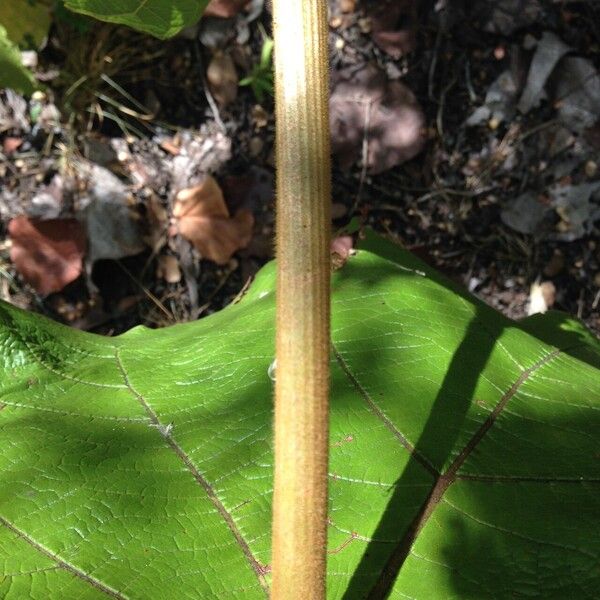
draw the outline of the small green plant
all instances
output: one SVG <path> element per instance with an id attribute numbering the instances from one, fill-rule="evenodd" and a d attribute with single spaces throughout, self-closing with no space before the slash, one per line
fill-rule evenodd
<path id="1" fill-rule="evenodd" d="M 273 41 L 263 30 L 263 43 L 261 51 L 260 61 L 253 66 L 248 76 L 240 80 L 239 86 L 249 86 L 252 90 L 258 102 L 262 103 L 266 94 L 273 96 L 273 88 L 274 84 L 273 75 L 272 56 L 274 45 Z"/>

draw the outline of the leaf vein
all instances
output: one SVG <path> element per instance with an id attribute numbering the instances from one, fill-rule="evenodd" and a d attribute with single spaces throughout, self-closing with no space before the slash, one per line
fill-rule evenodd
<path id="1" fill-rule="evenodd" d="M 5 518 L 0 515 L 0 523 L 36 550 L 51 560 L 55 562 L 58 567 L 70 573 L 76 577 L 84 581 L 96 589 L 108 596 L 120 600 L 127 600 L 127 597 L 123 595 L 111 587 L 86 573 L 81 569 L 59 557 L 58 555 L 47 548 Z"/>
<path id="2" fill-rule="evenodd" d="M 168 428 L 162 424 L 158 416 L 143 396 L 132 386 L 124 366 L 118 348 L 115 352 L 116 362 L 124 380 L 125 386 L 143 407 L 153 425 L 169 447 L 177 456 L 192 475 L 198 484 L 202 487 L 233 535 L 244 556 L 255 574 L 266 596 L 269 596 L 269 588 L 264 575 L 264 568 L 255 557 L 232 516 L 218 497 L 213 487 L 201 473 L 188 455 L 174 439 Z"/>
<path id="3" fill-rule="evenodd" d="M 415 447 L 373 400 L 370 395 L 350 370 L 348 365 L 332 342 L 332 350 L 339 365 L 353 386 L 359 393 L 370 409 L 373 414 L 380 419 L 392 434 L 398 439 L 401 444 L 415 459 L 420 464 L 431 474 L 436 478 L 441 475 L 428 459 L 418 451 Z"/>

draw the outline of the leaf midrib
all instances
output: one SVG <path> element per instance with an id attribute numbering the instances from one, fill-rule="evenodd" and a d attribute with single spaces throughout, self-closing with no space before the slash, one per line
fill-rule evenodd
<path id="1" fill-rule="evenodd" d="M 520 373 L 514 383 L 502 396 L 494 408 L 444 473 L 435 472 L 436 478 L 429 493 L 419 511 L 394 549 L 367 597 L 371 599 L 386 598 L 416 539 L 448 489 L 458 478 L 458 471 L 470 455 L 490 430 L 508 403 L 516 394 L 522 385 L 538 370 L 561 354 L 560 350 L 556 349 Z M 355 387 L 377 417 L 383 420 L 387 427 L 392 426 L 397 429 L 385 415 L 354 376 L 337 350 L 335 350 L 336 359 Z M 412 457 L 430 472 L 431 462 L 417 451 L 412 443 L 403 436 L 397 436 L 404 448 L 408 450 Z"/>
<path id="2" fill-rule="evenodd" d="M 39 552 L 54 562 L 56 566 L 70 573 L 110 597 L 120 600 L 126 600 L 128 598 L 103 582 L 93 577 L 74 565 L 66 561 L 34 539 L 28 534 L 17 527 L 5 518 L 0 515 L 0 524 L 1 524 Z"/>
<path id="3" fill-rule="evenodd" d="M 201 473 L 192 460 L 179 444 L 178 444 L 141 393 L 136 390 L 131 383 L 123 363 L 118 348 L 114 353 L 117 366 L 122 375 L 125 386 L 141 405 L 153 425 L 169 447 L 181 461 L 197 482 L 203 489 L 234 537 L 246 560 L 256 576 L 261 587 L 266 596 L 269 597 L 269 586 L 265 578 L 265 567 L 257 560 L 230 513 L 221 501 L 210 483 Z"/>

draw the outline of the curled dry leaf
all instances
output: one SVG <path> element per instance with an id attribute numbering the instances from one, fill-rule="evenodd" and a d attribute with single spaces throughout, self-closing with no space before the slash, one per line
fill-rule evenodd
<path id="1" fill-rule="evenodd" d="M 423 149 L 425 142 L 425 121 L 423 113 L 413 93 L 404 85 L 396 80 L 388 82 L 384 73 L 373 65 L 367 65 L 358 71 L 354 68 L 341 70 L 333 78 L 330 105 L 330 119 L 332 139 L 332 150 L 337 156 L 341 167 L 346 170 L 358 159 L 361 149 L 366 141 L 366 166 L 370 173 L 377 174 L 413 158 Z"/>
<path id="2" fill-rule="evenodd" d="M 82 162 L 78 165 L 81 174 L 86 177 L 88 188 L 85 195 L 81 200 L 82 218 L 85 222 L 89 240 L 88 260 L 90 264 L 102 259 L 118 259 L 140 253 L 146 248 L 142 235 L 140 219 L 129 190 L 126 185 L 111 172 L 101 166 Z"/>
<path id="3" fill-rule="evenodd" d="M 213 261 L 218 264 L 226 264 L 236 251 L 247 246 L 251 239 L 254 221 L 252 214 L 248 210 L 242 209 L 237 212 L 234 217 L 230 217 L 221 189 L 215 179 L 207 175 L 202 183 L 195 187 L 181 190 L 177 195 L 173 211 L 175 225 L 171 230 L 171 234 L 179 233 L 193 244 L 203 257 Z"/>
<path id="4" fill-rule="evenodd" d="M 563 56 L 569 52 L 571 48 L 552 32 L 544 32 L 541 39 L 538 43 L 532 61 L 525 86 L 517 107 L 521 112 L 526 113 L 540 104 L 541 101 L 546 98 L 546 94 L 545 87 L 548 79 Z"/>
<path id="5" fill-rule="evenodd" d="M 12 242 L 11 251 L 11 259 L 16 268 L 26 281 L 41 295 L 45 295 L 62 290 L 65 286 L 78 278 L 82 271 L 82 266 L 86 243 L 85 231 L 76 219 L 32 220 L 24 216 L 20 216 L 10 221 L 8 228 Z"/>

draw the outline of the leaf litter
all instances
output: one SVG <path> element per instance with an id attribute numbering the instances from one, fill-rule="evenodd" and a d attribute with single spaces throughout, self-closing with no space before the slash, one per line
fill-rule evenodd
<path id="1" fill-rule="evenodd" d="M 21 215 L 11 220 L 7 226 L 11 241 L 10 258 L 21 275 L 40 295 L 45 296 L 61 290 L 80 276 L 82 272 L 86 241 L 85 230 L 76 219 L 33 220 Z"/>
<path id="2" fill-rule="evenodd" d="M 204 258 L 208 258 L 218 264 L 225 265 L 236 251 L 247 246 L 252 236 L 254 220 L 251 212 L 245 209 L 239 209 L 232 218 L 227 207 L 220 187 L 213 177 L 206 175 L 202 183 L 194 187 L 182 190 L 177 194 L 173 210 L 174 223 L 170 235 L 180 234 L 191 242 Z"/>
<path id="3" fill-rule="evenodd" d="M 423 149 L 425 142 L 425 123 L 424 116 L 413 93 L 401 82 L 387 80 L 385 73 L 371 63 L 359 69 L 351 68 L 339 71 L 332 76 L 332 90 L 330 104 L 330 115 L 332 142 L 332 149 L 343 169 L 348 169 L 361 158 L 370 174 L 380 173 L 413 158 Z"/>

